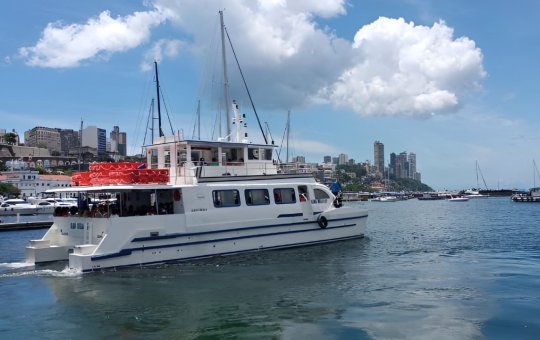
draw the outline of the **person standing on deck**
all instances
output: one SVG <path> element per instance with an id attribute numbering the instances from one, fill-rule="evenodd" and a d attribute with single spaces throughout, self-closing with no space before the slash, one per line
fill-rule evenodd
<path id="1" fill-rule="evenodd" d="M 336 196 L 342 191 L 342 187 L 339 181 L 338 182 L 338 178 L 337 177 L 331 185 L 330 188 L 333 194 Z"/>

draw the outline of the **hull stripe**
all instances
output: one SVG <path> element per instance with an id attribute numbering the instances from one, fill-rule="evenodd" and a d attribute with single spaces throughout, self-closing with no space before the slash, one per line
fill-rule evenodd
<path id="1" fill-rule="evenodd" d="M 232 232 L 260 229 L 266 228 L 283 227 L 298 225 L 303 225 L 317 223 L 316 221 L 303 221 L 301 222 L 297 222 L 278 224 L 271 224 L 265 225 L 236 228 L 221 230 L 214 230 L 202 232 L 186 233 L 178 233 L 168 234 L 160 236 L 156 236 L 142 237 L 135 238 L 130 242 L 141 242 L 164 239 L 168 239 L 189 236 L 195 236 L 213 234 Z M 351 217 L 328 220 L 328 222 L 352 220 L 352 219 L 367 218 L 369 215 L 362 215 Z"/>

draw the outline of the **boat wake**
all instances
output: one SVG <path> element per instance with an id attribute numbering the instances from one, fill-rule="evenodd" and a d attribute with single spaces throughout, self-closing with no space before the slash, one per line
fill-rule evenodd
<path id="1" fill-rule="evenodd" d="M 33 263 L 21 262 L 15 262 L 11 263 L 0 263 L 0 268 L 1 268 L 17 269 L 31 266 L 35 266 L 34 265 Z"/>
<path id="2" fill-rule="evenodd" d="M 23 270 L 16 270 L 19 269 L 29 267 L 34 267 L 34 263 L 21 263 L 16 262 L 12 263 L 0 263 L 0 278 L 20 277 L 27 276 L 39 276 L 62 277 L 75 277 L 82 276 L 82 271 L 66 267 L 62 270 L 45 269 Z M 1 272 L 3 268 L 11 269 L 16 271 Z"/>

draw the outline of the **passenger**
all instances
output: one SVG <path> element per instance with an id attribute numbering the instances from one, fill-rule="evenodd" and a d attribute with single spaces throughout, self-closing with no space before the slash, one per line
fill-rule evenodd
<path id="1" fill-rule="evenodd" d="M 92 207 L 90 212 L 89 217 L 95 217 L 96 214 L 98 210 L 97 209 L 97 204 L 92 204 Z"/>
<path id="2" fill-rule="evenodd" d="M 330 188 L 333 194 L 336 196 L 338 195 L 338 193 L 342 191 L 342 187 L 338 179 L 339 178 L 335 178 L 333 183 L 332 183 Z"/>

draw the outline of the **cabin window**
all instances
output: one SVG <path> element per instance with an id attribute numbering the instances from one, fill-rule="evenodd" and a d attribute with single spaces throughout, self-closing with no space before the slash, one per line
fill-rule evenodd
<path id="1" fill-rule="evenodd" d="M 150 168 L 154 169 L 158 168 L 158 153 L 156 149 L 153 149 L 149 151 L 150 155 Z"/>
<path id="2" fill-rule="evenodd" d="M 168 150 L 167 149 L 164 153 L 164 164 L 165 162 L 164 166 L 167 168 L 169 168 L 171 166 L 170 161 L 170 151 Z"/>
<path id="3" fill-rule="evenodd" d="M 270 204 L 269 193 L 267 189 L 249 189 L 245 190 L 245 196 L 246 204 L 250 206 L 257 205 L 266 205 Z"/>
<path id="4" fill-rule="evenodd" d="M 301 202 L 307 202 L 309 197 L 308 193 L 307 186 L 298 186 L 298 190 L 299 198 Z"/>
<path id="5" fill-rule="evenodd" d="M 213 202 L 215 207 L 229 207 L 240 206 L 240 196 L 238 190 L 214 190 L 212 193 Z"/>
<path id="6" fill-rule="evenodd" d="M 249 148 L 248 151 L 248 159 L 251 160 L 255 160 L 259 159 L 259 149 L 253 148 Z"/>
<path id="7" fill-rule="evenodd" d="M 289 204 L 296 203 L 296 199 L 295 190 L 292 188 L 281 188 L 277 189 L 274 189 L 274 195 L 275 203 L 278 204 Z"/>
<path id="8" fill-rule="evenodd" d="M 178 151 L 177 154 L 177 163 L 178 165 L 182 163 L 186 162 L 187 158 L 186 152 L 185 150 L 183 151 Z"/>
<path id="9" fill-rule="evenodd" d="M 264 160 L 272 160 L 272 156 L 273 150 L 271 149 L 263 149 L 264 151 Z"/>
<path id="10" fill-rule="evenodd" d="M 328 194 L 324 191 L 320 189 L 315 188 L 314 190 L 314 194 L 316 203 L 326 203 L 329 198 L 330 198 Z"/>

